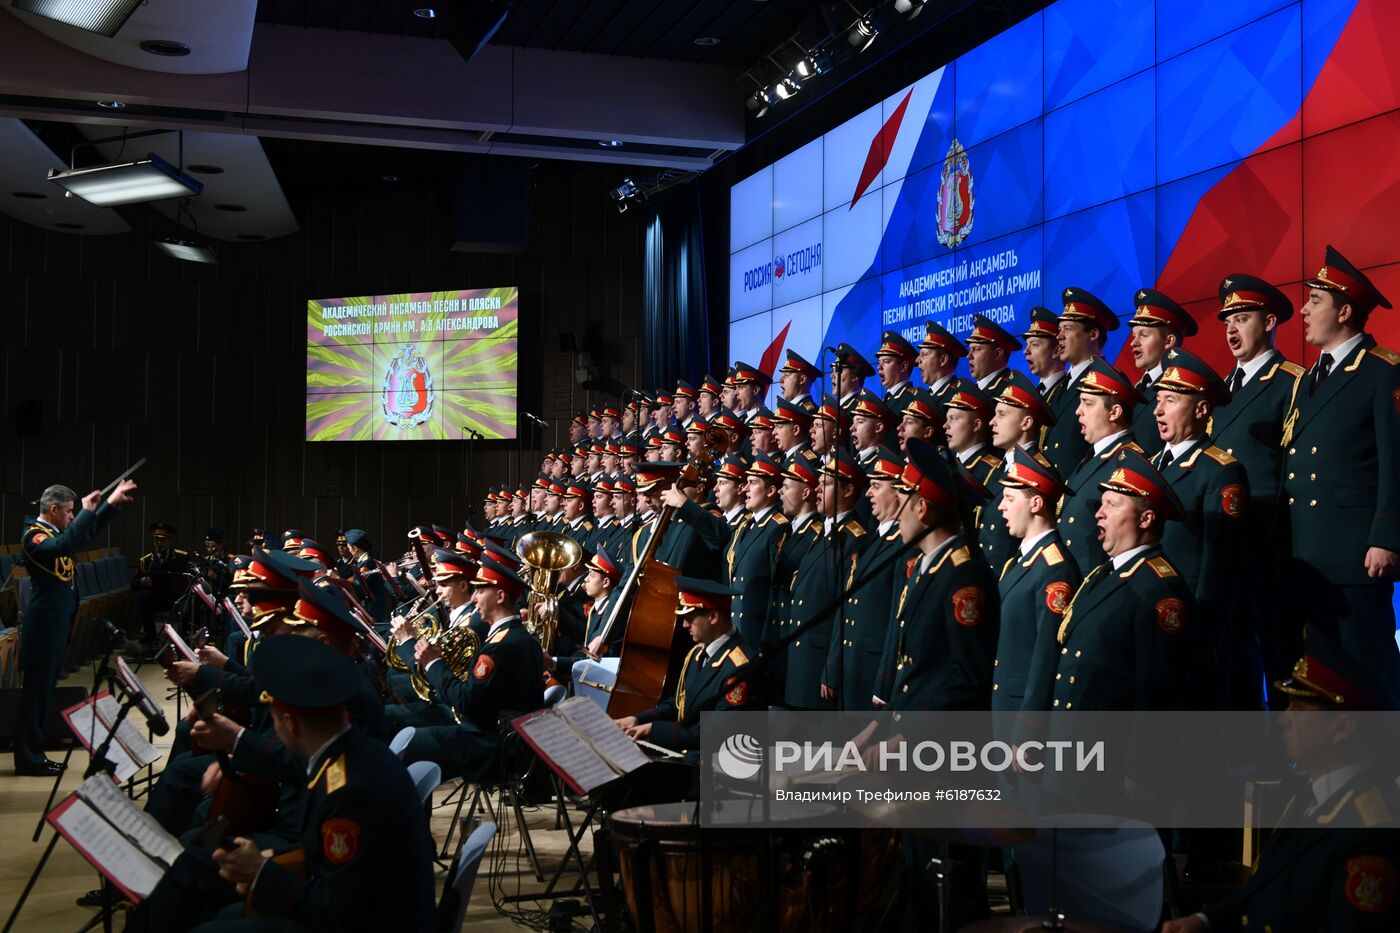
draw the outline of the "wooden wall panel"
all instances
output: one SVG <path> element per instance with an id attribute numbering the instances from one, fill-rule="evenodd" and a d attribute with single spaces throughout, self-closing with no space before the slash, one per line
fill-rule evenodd
<path id="1" fill-rule="evenodd" d="M 143 455 L 140 497 L 101 540 L 133 556 L 146 551 L 146 525 L 161 519 L 179 527 L 181 547 L 195 546 L 207 527 L 218 526 L 240 550 L 252 527 L 301 527 L 329 545 L 339 527 L 365 527 L 387 558 L 402 553 L 404 531 L 420 521 L 456 526 L 477 515 L 486 486 L 532 479 L 540 448 L 562 443 L 571 411 L 605 400 L 585 393 L 574 379 L 575 355 L 559 351 L 558 333 L 573 330 L 581 343 L 594 332 L 608 365 L 600 375 L 634 386 L 641 370 L 636 351 L 641 330 L 643 211 L 618 215 L 605 193 L 619 178 L 619 168 L 544 163 L 535 171 L 530 245 L 522 255 L 451 253 L 453 231 L 447 198 L 429 189 L 359 195 L 304 204 L 299 234 L 268 243 L 220 245 L 221 264 L 211 267 L 176 262 L 153 252 L 143 234 L 95 238 L 45 232 L 0 215 L 0 541 L 17 541 L 21 520 L 45 485 L 60 481 L 85 493 Z M 469 456 L 464 442 L 308 444 L 304 441 L 305 303 L 309 297 L 510 285 L 521 287 L 520 405 L 552 421 L 550 430 L 526 430 L 524 469 L 515 442 L 478 442 Z M 18 438 L 18 406 L 29 397 L 42 403 L 40 436 Z"/>

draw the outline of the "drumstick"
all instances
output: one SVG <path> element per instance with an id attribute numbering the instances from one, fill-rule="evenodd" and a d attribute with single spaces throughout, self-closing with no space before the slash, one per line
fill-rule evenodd
<path id="1" fill-rule="evenodd" d="M 143 457 L 131 466 L 115 480 L 100 491 L 100 496 L 105 497 L 121 483 L 129 477 L 138 469 L 145 464 L 146 458 Z"/>

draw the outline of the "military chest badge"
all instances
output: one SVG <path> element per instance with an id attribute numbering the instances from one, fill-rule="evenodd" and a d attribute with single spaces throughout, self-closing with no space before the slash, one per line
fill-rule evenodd
<path id="1" fill-rule="evenodd" d="M 381 396 L 381 408 L 386 422 L 395 427 L 414 427 L 427 422 L 432 416 L 435 398 L 432 373 L 425 358 L 417 352 L 415 345 L 409 344 L 390 363 L 384 374 Z"/>
<path id="2" fill-rule="evenodd" d="M 952 248 L 962 243 L 972 231 L 974 202 L 973 181 L 968 154 L 958 140 L 954 139 L 945 158 L 940 178 L 937 202 L 937 238 L 940 244 Z"/>
<path id="3" fill-rule="evenodd" d="M 1049 584 L 1045 591 L 1045 600 L 1047 608 L 1056 615 L 1062 615 L 1065 611 L 1072 596 L 1070 584 L 1064 581 L 1057 581 Z"/>

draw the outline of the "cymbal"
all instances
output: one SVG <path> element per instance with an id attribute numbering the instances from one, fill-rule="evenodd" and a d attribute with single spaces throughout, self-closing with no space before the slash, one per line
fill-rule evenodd
<path id="1" fill-rule="evenodd" d="M 1034 917 L 1013 917 L 1004 917 L 988 918 L 960 928 L 958 933 L 1045 933 L 1049 928 L 1043 925 L 1045 919 Z M 1066 920 L 1056 933 L 1125 933 L 1117 928 L 1080 921 Z"/>

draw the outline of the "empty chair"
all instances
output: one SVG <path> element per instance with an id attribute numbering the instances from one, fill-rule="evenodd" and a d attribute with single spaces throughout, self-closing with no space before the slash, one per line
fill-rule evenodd
<path id="1" fill-rule="evenodd" d="M 434 762 L 420 761 L 409 765 L 407 770 L 413 780 L 421 801 L 426 808 L 430 802 L 433 791 L 442 783 L 441 776 L 441 766 Z"/>
<path id="2" fill-rule="evenodd" d="M 407 746 L 411 741 L 416 732 L 415 727 L 406 727 L 402 729 L 393 737 L 388 746 L 390 750 L 401 759 Z"/>
<path id="3" fill-rule="evenodd" d="M 439 905 L 436 929 L 455 933 L 462 929 L 473 886 L 485 851 L 495 834 L 497 828 L 494 822 L 486 822 L 477 827 L 463 843 L 459 851 L 453 871 L 449 877 L 443 897 Z"/>
<path id="4" fill-rule="evenodd" d="M 1126 931 L 1156 931 L 1163 903 L 1165 850 L 1156 829 L 1142 824 L 1102 829 L 1041 829 L 1031 841 L 1014 847 L 1015 862 L 1020 875 L 1026 914 L 1031 917 L 1044 916 L 1051 903 L 1051 885 L 1055 884 L 1054 906 L 1068 918 L 1071 928 L 1076 921 L 1099 924 Z M 1058 870 L 1052 873 L 1052 849 L 1057 846 Z"/>

